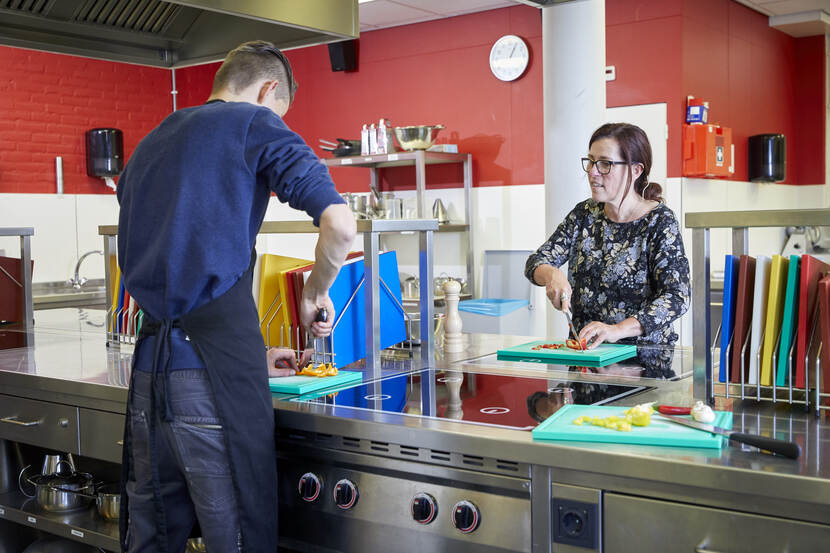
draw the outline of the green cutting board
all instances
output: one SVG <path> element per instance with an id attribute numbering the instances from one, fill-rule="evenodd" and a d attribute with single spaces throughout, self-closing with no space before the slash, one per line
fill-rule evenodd
<path id="1" fill-rule="evenodd" d="M 656 413 L 652 415 L 650 425 L 643 427 L 633 426 L 630 432 L 619 431 L 584 423 L 580 425 L 573 424 L 573 420 L 580 416 L 603 417 L 614 415 L 622 416 L 627 407 L 576 405 L 565 405 L 531 432 L 534 440 L 563 440 L 570 441 L 616 443 L 668 446 L 695 447 L 720 449 L 727 440 L 722 436 L 683 426 L 660 417 Z M 732 429 L 732 412 L 715 411 L 716 418 L 713 424 L 726 429 Z M 691 419 L 690 415 L 682 418 Z"/>
<path id="2" fill-rule="evenodd" d="M 548 349 L 532 350 L 533 347 L 542 344 L 565 343 L 561 341 L 549 340 L 540 340 L 526 343 L 497 351 L 497 359 L 502 360 L 523 360 L 545 362 L 555 364 L 569 364 L 599 367 L 636 356 L 636 346 L 628 344 L 611 344 L 603 343 L 594 349 L 582 351 L 565 348 L 554 350 Z"/>
<path id="3" fill-rule="evenodd" d="M 358 371 L 350 371 L 340 370 L 337 375 L 325 377 L 301 376 L 281 377 L 269 379 L 269 385 L 271 392 L 277 393 L 294 394 L 304 394 L 318 390 L 328 388 L 362 380 L 363 373 Z"/>

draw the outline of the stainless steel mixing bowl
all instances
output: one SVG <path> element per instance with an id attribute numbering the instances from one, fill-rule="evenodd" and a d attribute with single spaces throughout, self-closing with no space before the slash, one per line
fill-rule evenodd
<path id="1" fill-rule="evenodd" d="M 433 144 L 439 132 L 445 127 L 442 125 L 422 125 L 418 126 L 394 127 L 395 138 L 402 149 L 407 151 L 428 149 Z"/>

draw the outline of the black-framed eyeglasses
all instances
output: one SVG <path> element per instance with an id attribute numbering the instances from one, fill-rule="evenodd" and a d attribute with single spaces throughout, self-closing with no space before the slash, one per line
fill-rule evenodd
<path id="1" fill-rule="evenodd" d="M 603 175 L 609 174 L 614 165 L 627 165 L 627 162 L 623 161 L 603 160 L 605 159 L 597 160 L 593 160 L 586 157 L 581 158 L 583 170 L 587 173 L 589 173 L 592 167 L 596 166 L 599 173 Z"/>

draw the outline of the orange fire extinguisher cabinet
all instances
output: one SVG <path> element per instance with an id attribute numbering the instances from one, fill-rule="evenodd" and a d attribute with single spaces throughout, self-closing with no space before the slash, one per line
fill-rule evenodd
<path id="1" fill-rule="evenodd" d="M 726 178 L 734 174 L 734 145 L 732 141 L 732 133 L 730 128 L 712 124 L 692 124 L 683 126 L 683 176 L 693 177 L 720 178 Z"/>

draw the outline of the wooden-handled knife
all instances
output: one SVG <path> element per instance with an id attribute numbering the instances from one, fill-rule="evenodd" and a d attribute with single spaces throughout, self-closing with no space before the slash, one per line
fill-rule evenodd
<path id="1" fill-rule="evenodd" d="M 771 438 L 755 434 L 736 432 L 712 425 L 698 422 L 662 413 L 658 413 L 659 416 L 678 424 L 719 435 L 725 436 L 730 440 L 749 445 L 796 460 L 800 456 L 801 450 L 799 445 L 793 442 Z"/>

